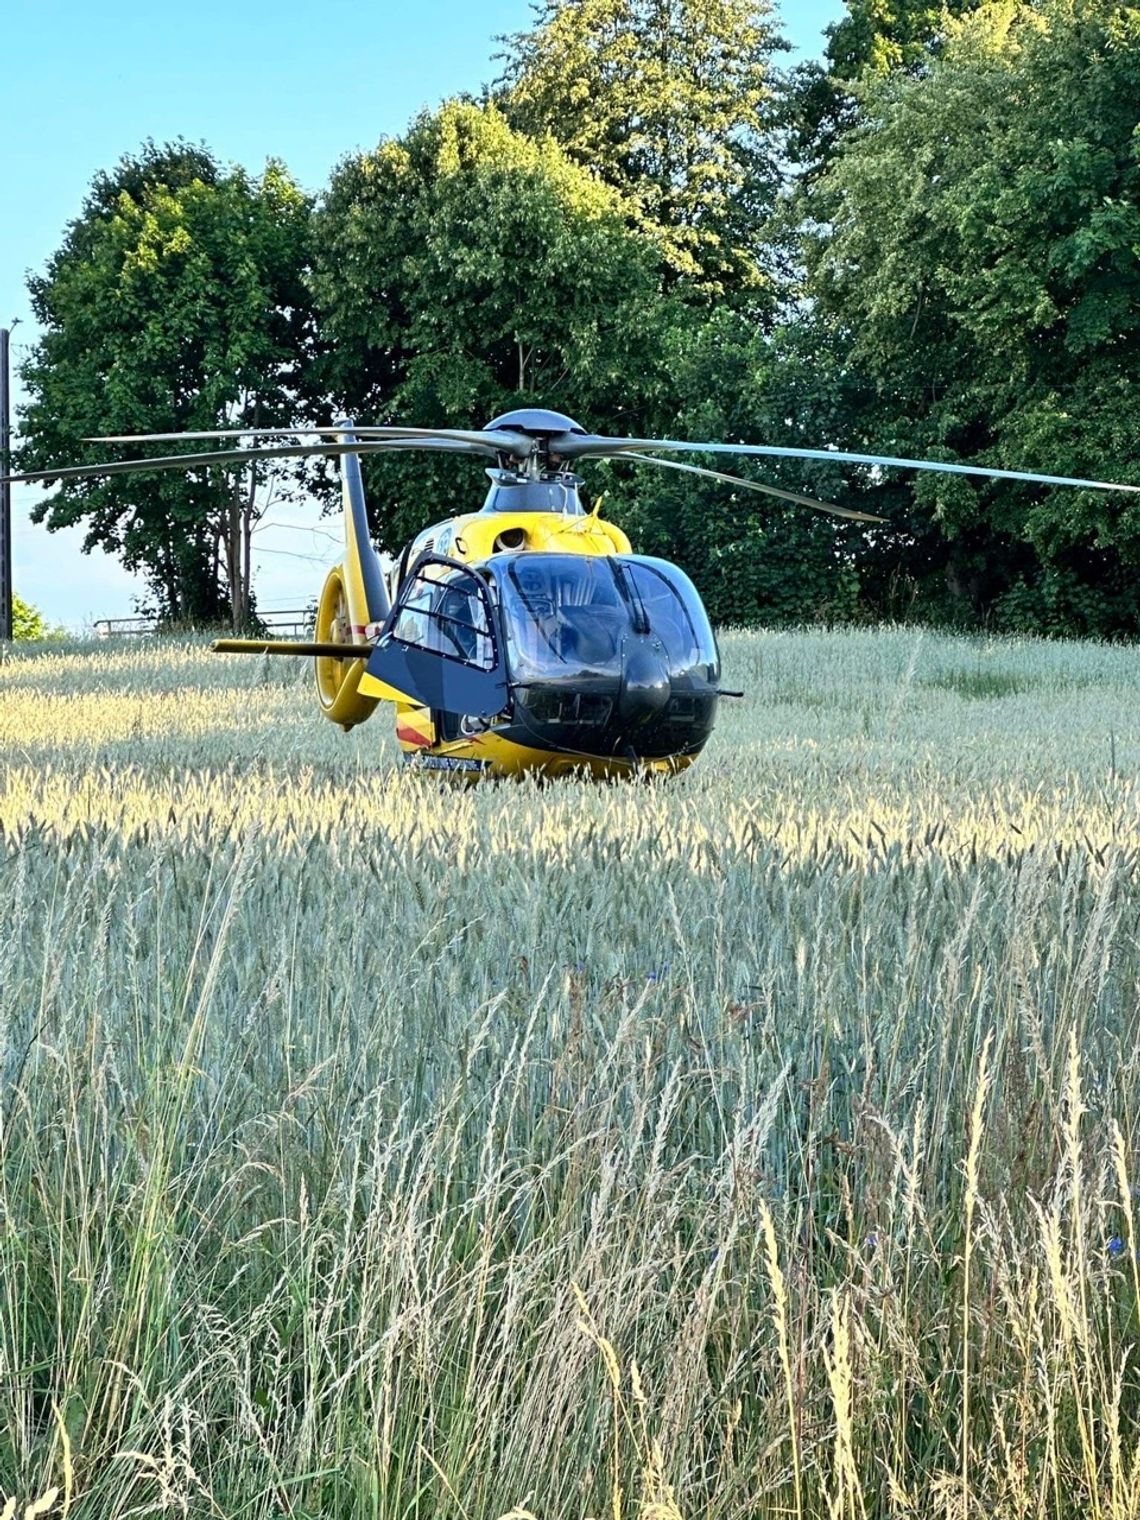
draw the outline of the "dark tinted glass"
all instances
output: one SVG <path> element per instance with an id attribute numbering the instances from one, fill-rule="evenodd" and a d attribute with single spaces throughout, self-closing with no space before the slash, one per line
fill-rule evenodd
<path id="1" fill-rule="evenodd" d="M 547 677 L 561 680 L 576 674 L 620 674 L 622 638 L 630 627 L 630 610 L 606 559 L 562 554 L 520 554 L 503 561 L 499 574 L 509 660 L 514 678 L 525 681 Z"/>
<path id="2" fill-rule="evenodd" d="M 526 553 L 493 560 L 500 586 L 509 661 L 515 680 L 566 679 L 578 675 L 621 675 L 624 640 L 645 628 L 662 642 L 672 674 L 692 672 L 713 682 L 719 677 L 719 661 L 714 637 L 700 598 L 688 577 L 669 562 L 645 557 L 601 557 Z"/>
<path id="3" fill-rule="evenodd" d="M 719 679 L 719 657 L 712 629 L 696 588 L 684 573 L 669 562 L 647 557 L 622 557 L 618 562 L 622 574 L 628 578 L 646 613 L 651 631 L 665 646 L 671 670 L 681 672 L 707 666 L 706 676 L 711 682 Z"/>

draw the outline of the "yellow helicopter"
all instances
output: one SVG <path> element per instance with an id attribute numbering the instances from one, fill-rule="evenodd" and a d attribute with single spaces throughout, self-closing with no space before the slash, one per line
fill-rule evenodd
<path id="1" fill-rule="evenodd" d="M 838 451 L 741 444 L 610 437 L 590 433 L 566 415 L 538 408 L 511 411 L 474 430 L 355 426 L 346 420 L 329 429 L 243 429 L 105 437 L 91 442 L 118 443 L 257 440 L 257 446 L 67 467 L 9 478 L 43 482 L 122 472 L 225 465 L 320 454 L 341 458 L 345 559 L 328 573 L 321 595 L 312 642 L 222 638 L 211 646 L 219 653 L 266 654 L 313 658 L 320 711 L 346 731 L 369 718 L 383 701 L 395 704 L 397 739 L 406 762 L 417 768 L 470 777 L 583 771 L 595 777 L 679 771 L 694 762 L 713 731 L 723 689 L 716 638 L 696 588 L 680 568 L 664 560 L 635 554 L 622 529 L 583 508 L 577 462 L 610 457 L 688 473 L 858 521 L 881 522 L 877 517 L 660 455 L 686 453 L 821 460 L 883 468 L 905 468 L 1107 490 L 1139 491 L 1139 487 L 1060 476 Z M 370 538 L 359 463 L 360 455 L 406 449 L 440 450 L 489 460 L 490 488 L 481 511 L 455 516 L 418 534 L 385 574 Z M 272 442 L 303 435 L 316 437 L 313 443 Z"/>

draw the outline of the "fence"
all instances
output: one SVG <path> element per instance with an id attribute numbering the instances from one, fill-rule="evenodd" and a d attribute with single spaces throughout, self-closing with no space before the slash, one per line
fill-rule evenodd
<path id="1" fill-rule="evenodd" d="M 257 621 L 267 632 L 279 637 L 306 637 L 312 634 L 316 609 L 310 607 L 298 609 L 282 609 L 256 613 Z M 96 637 L 102 639 L 153 635 L 163 630 L 155 619 L 144 617 L 97 619 L 92 626 Z"/>

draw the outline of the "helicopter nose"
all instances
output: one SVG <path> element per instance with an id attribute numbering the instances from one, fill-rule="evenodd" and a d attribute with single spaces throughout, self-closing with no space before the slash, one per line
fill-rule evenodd
<path id="1" fill-rule="evenodd" d="M 660 716 L 668 704 L 671 694 L 671 685 L 668 667 L 661 646 L 655 641 L 641 640 L 635 643 L 627 643 L 624 650 L 622 683 L 617 703 L 617 714 L 627 726 L 641 726 Z"/>

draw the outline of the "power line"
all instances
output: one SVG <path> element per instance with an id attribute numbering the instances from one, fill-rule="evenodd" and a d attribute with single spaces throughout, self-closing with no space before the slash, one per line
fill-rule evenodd
<path id="1" fill-rule="evenodd" d="M 339 543 L 342 539 L 340 534 L 320 529 L 309 525 L 289 523 L 283 521 L 263 519 L 256 524 L 253 530 L 254 534 L 269 529 L 277 529 L 310 533 Z"/>
<path id="2" fill-rule="evenodd" d="M 306 554 L 295 551 L 290 551 L 282 549 L 275 549 L 259 546 L 256 553 L 260 554 L 288 557 L 304 560 L 309 563 L 324 566 L 330 565 L 331 561 L 317 554 Z"/>

